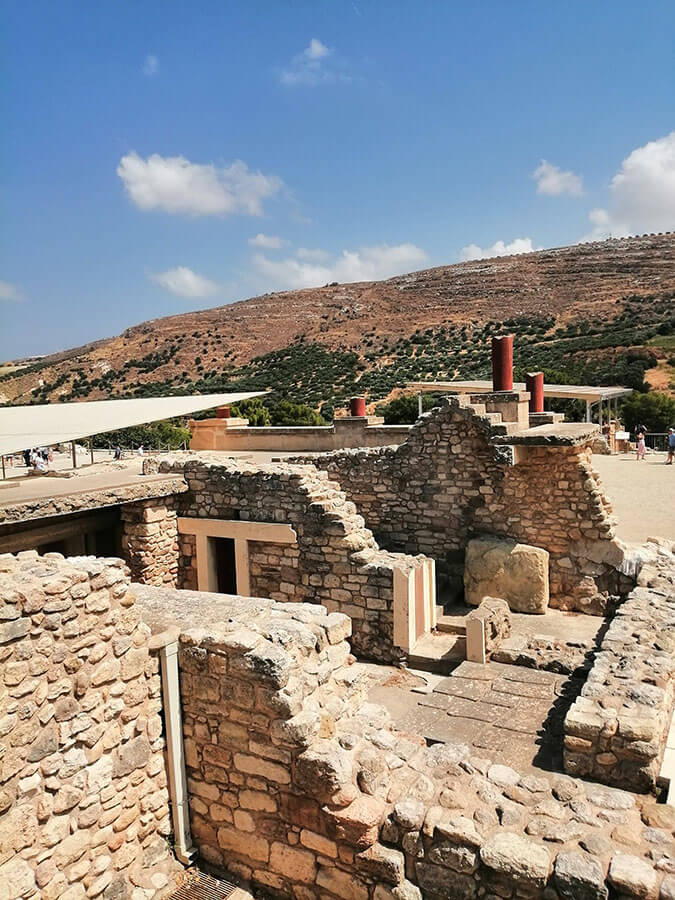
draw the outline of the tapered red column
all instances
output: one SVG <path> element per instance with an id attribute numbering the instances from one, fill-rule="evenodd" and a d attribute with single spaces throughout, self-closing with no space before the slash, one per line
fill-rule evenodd
<path id="1" fill-rule="evenodd" d="M 544 410 L 544 396 L 543 392 L 544 380 L 543 372 L 526 373 L 525 389 L 530 393 L 529 408 L 529 413 L 542 413 Z"/>
<path id="2" fill-rule="evenodd" d="M 350 400 L 350 415 L 353 417 L 366 417 L 366 405 L 364 397 L 352 397 Z"/>
<path id="3" fill-rule="evenodd" d="M 513 335 L 506 335 L 492 338 L 492 357 L 493 391 L 497 392 L 502 391 L 513 391 Z"/>

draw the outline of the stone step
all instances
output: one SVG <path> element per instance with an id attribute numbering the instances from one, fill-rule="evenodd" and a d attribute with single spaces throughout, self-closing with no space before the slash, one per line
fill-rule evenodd
<path id="1" fill-rule="evenodd" d="M 437 605 L 436 609 L 437 615 L 436 623 L 438 631 L 448 633 L 462 635 L 466 634 L 466 612 L 451 612 L 448 614 L 443 606 Z"/>
<path id="2" fill-rule="evenodd" d="M 438 674 L 447 674 L 461 662 L 466 659 L 466 642 L 464 637 L 458 634 L 442 633 L 430 633 L 421 637 L 408 657 L 408 667 Z"/>
<path id="3" fill-rule="evenodd" d="M 516 422 L 501 422 L 492 426 L 493 432 L 494 434 L 505 435 L 510 435 L 522 430 L 521 426 Z"/>

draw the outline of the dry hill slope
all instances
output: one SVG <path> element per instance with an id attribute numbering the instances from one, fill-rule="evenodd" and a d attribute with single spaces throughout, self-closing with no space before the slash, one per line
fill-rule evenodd
<path id="1" fill-rule="evenodd" d="M 454 350 L 451 335 L 457 335 L 457 361 L 446 369 L 447 374 L 471 374 L 485 365 L 483 357 L 471 358 L 473 341 L 477 354 L 486 336 L 478 333 L 484 325 L 518 321 L 515 331 L 528 331 L 527 322 L 539 322 L 537 334 L 555 343 L 565 327 L 592 321 L 610 324 L 622 314 L 621 326 L 641 318 L 639 303 L 625 316 L 627 297 L 662 299 L 675 295 L 675 233 L 607 241 L 434 268 L 378 282 L 330 285 L 320 288 L 268 294 L 230 305 L 153 320 L 128 329 L 122 335 L 46 358 L 27 369 L 4 376 L 0 381 L 0 396 L 11 402 L 46 401 L 68 396 L 76 399 L 147 393 L 151 384 L 166 390 L 199 390 L 231 383 L 275 384 L 274 364 L 286 358 L 278 353 L 260 364 L 258 358 L 289 347 L 324 345 L 331 359 L 327 362 L 316 347 L 312 364 L 351 369 L 339 385 L 345 390 L 366 373 L 393 367 L 400 356 L 425 357 L 431 366 L 407 368 L 407 375 L 444 373 L 436 358 Z M 663 303 L 650 307 L 650 316 L 642 324 L 655 327 L 669 306 Z M 416 332 L 427 333 L 427 348 L 406 348 Z M 623 338 L 623 346 L 641 346 L 649 336 L 637 330 L 634 341 Z M 374 388 L 372 376 L 363 386 L 382 396 L 393 380 Z M 439 346 L 430 346 L 441 328 L 445 336 Z M 301 364 L 298 379 L 291 385 L 300 389 L 303 381 Z M 595 356 L 607 356 L 607 340 L 603 348 Z"/>

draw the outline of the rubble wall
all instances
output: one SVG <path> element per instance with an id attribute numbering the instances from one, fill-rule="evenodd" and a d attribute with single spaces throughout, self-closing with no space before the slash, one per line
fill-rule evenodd
<path id="1" fill-rule="evenodd" d="M 675 625 L 675 594 L 672 573 L 647 565 L 639 575 L 639 585 L 619 607 L 602 641 L 583 689 L 565 718 L 564 767 L 571 774 L 638 791 L 651 791 L 655 789 L 672 716 L 675 690 L 675 641 L 672 636 Z"/>
<path id="2" fill-rule="evenodd" d="M 40 556 L 29 550 L 16 556 L 0 556 L 0 896 L 4 898 L 127 897 L 138 887 L 149 897 L 163 897 L 176 887 L 170 876 L 176 867 L 167 844 L 170 828 L 161 721 L 161 692 L 158 661 L 148 650 L 149 630 L 141 621 L 129 588 L 128 572 L 120 560 L 87 558 L 65 561 L 58 553 Z"/>
<path id="3" fill-rule="evenodd" d="M 274 895 L 309 900 L 417 900 L 428 898 L 548 898 L 668 897 L 675 888 L 673 872 L 675 811 L 647 798 L 562 775 L 524 774 L 471 753 L 463 743 L 428 746 L 419 736 L 394 730 L 385 709 L 363 701 L 362 667 L 349 656 L 347 619 L 314 606 L 242 600 L 242 619 L 236 620 L 236 605 L 217 595 L 204 595 L 204 606 L 219 624 L 210 625 L 200 611 L 198 628 L 182 628 L 179 657 L 193 839 L 204 859 L 248 879 Z"/>
<path id="4" fill-rule="evenodd" d="M 353 647 L 361 657 L 384 661 L 397 661 L 403 654 L 393 644 L 394 568 L 407 571 L 420 565 L 421 561 L 406 555 L 381 550 L 353 504 L 327 475 L 311 466 L 293 466 L 283 463 L 248 467 L 240 461 L 213 463 L 198 459 L 164 461 L 163 468 L 183 473 L 190 490 L 178 498 L 178 515 L 189 517 L 287 523 L 297 532 L 297 543 L 277 544 L 249 541 L 249 565 L 251 594 L 275 599 L 324 604 L 330 610 L 346 613 L 353 621 Z M 178 583 L 185 587 L 194 585 L 194 544 L 183 540 L 181 535 Z"/>
<path id="5" fill-rule="evenodd" d="M 158 586 L 163 584 L 176 586 L 179 567 L 179 550 L 177 526 L 176 497 L 170 496 L 122 505 L 121 509 L 122 531 L 122 550 L 134 581 Z"/>
<path id="6" fill-rule="evenodd" d="M 609 595 L 627 591 L 634 584 L 617 573 L 623 554 L 614 538 L 610 508 L 590 463 L 590 451 L 582 446 L 552 446 L 519 448 L 515 466 L 512 448 L 493 443 L 497 433 L 489 415 L 478 414 L 465 396 L 443 398 L 441 405 L 420 418 L 400 447 L 340 451 L 304 459 L 323 469 L 340 484 L 382 546 L 411 554 L 422 553 L 435 558 L 439 572 L 460 573 L 467 540 L 482 533 L 508 537 L 546 549 L 550 554 L 550 586 L 552 606 L 598 614 L 604 612 Z"/>

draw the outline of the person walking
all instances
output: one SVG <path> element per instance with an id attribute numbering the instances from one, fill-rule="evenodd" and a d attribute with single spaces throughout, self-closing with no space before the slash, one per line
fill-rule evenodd
<path id="1" fill-rule="evenodd" d="M 646 454 L 645 435 L 643 431 L 639 431 L 637 437 L 637 460 L 645 459 Z"/>
<path id="2" fill-rule="evenodd" d="M 668 432 L 668 440 L 667 451 L 668 455 L 666 464 L 672 465 L 675 454 L 675 430 L 671 427 Z"/>

